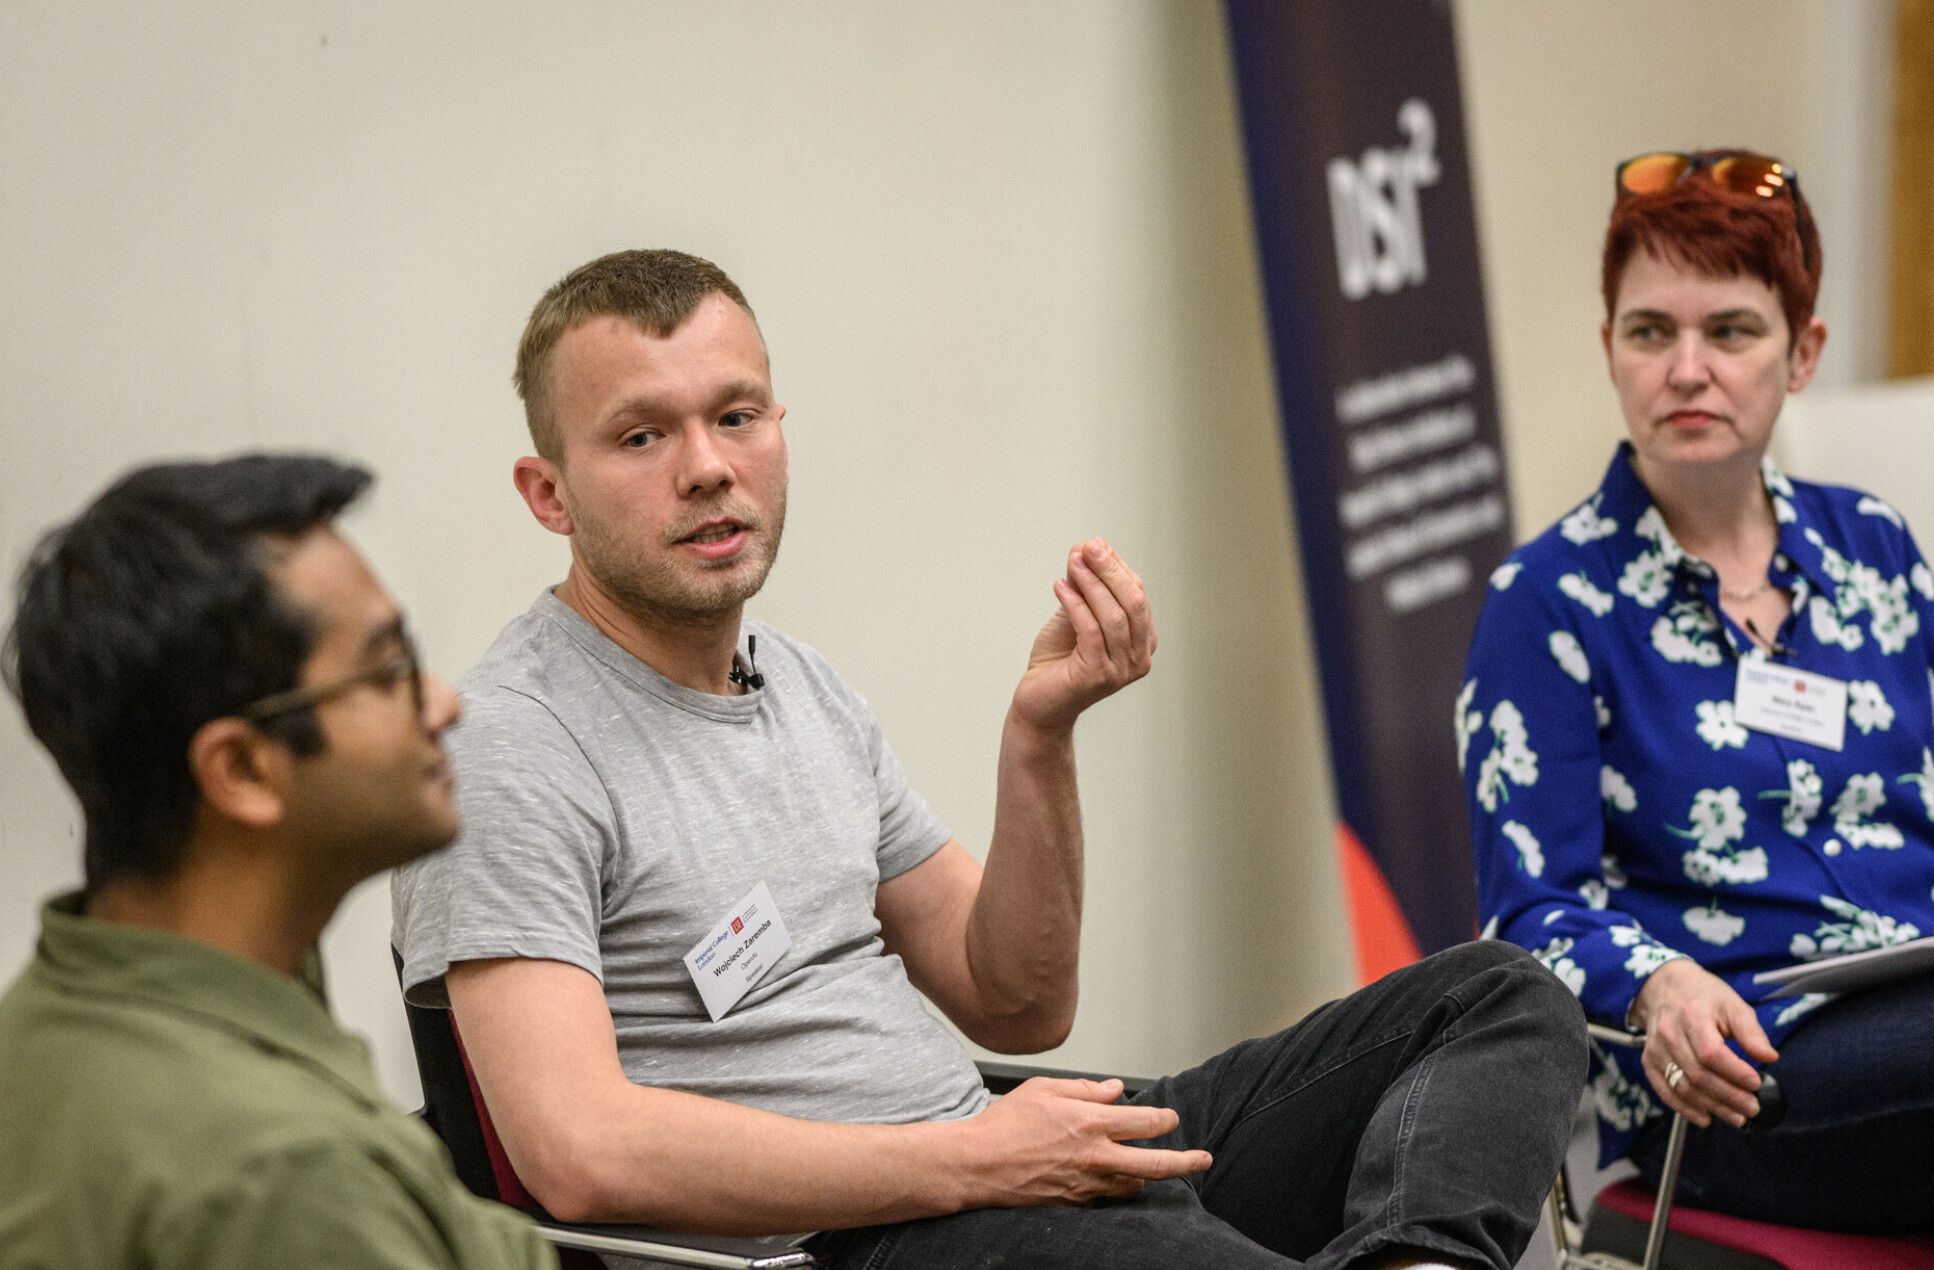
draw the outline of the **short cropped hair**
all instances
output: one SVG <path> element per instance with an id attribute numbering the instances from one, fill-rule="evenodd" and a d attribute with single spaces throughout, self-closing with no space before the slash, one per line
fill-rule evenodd
<path id="1" fill-rule="evenodd" d="M 73 521 L 46 534 L 32 553 L 19 581 L 17 610 L 4 647 L 7 679 L 34 735 L 48 749 L 79 800 L 85 824 L 84 865 L 88 892 L 125 877 L 165 881 L 181 864 L 201 795 L 188 765 L 188 747 L 198 728 L 257 699 L 295 687 L 320 635 L 313 616 L 288 598 L 271 576 L 275 542 L 325 525 L 360 495 L 372 479 L 367 471 L 322 457 L 250 455 L 219 462 L 178 462 L 140 468 L 117 480 Z M 322 748 L 314 714 L 305 709 L 262 722 L 300 755 Z"/>
<path id="2" fill-rule="evenodd" d="M 1716 277 L 1751 276 L 1776 291 L 1789 329 L 1789 340 L 1797 340 L 1814 313 L 1823 264 L 1819 235 L 1811 214 L 1797 215 L 1804 202 L 1800 190 L 1770 198 L 1730 190 L 1697 175 L 1681 180 L 1656 193 L 1621 197 L 1612 209 L 1602 256 L 1602 288 L 1607 322 L 1612 319 L 1622 275 L 1636 251 L 1643 250 L 1656 257 Z M 1723 156 L 1736 150 L 1701 151 L 1702 156 Z"/>
<path id="3" fill-rule="evenodd" d="M 513 382 L 523 402 L 531 438 L 538 454 L 555 462 L 561 461 L 563 447 L 553 411 L 548 370 L 551 356 L 564 334 L 583 321 L 600 316 L 624 317 L 657 339 L 670 335 L 709 295 L 724 295 L 757 320 L 742 291 L 718 266 L 701 258 L 667 248 L 613 252 L 580 266 L 551 287 L 533 309 L 519 344 Z"/>

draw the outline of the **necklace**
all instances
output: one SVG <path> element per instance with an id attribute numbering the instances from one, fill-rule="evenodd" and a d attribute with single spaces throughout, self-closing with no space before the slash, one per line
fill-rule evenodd
<path id="1" fill-rule="evenodd" d="M 1744 603 L 1752 601 L 1769 590 L 1772 584 L 1770 578 L 1762 577 L 1757 586 L 1743 591 L 1728 590 L 1722 585 L 1720 589 L 1721 598 L 1738 603 Z"/>

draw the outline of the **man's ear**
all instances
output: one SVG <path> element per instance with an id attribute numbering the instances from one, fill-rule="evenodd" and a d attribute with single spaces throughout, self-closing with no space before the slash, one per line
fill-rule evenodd
<path id="1" fill-rule="evenodd" d="M 574 522 L 563 496 L 563 477 L 559 466 L 548 459 L 537 456 L 526 456 L 517 460 L 513 469 L 514 484 L 535 518 L 547 529 L 554 533 L 570 537 L 574 532 Z"/>
<path id="2" fill-rule="evenodd" d="M 287 748 L 240 719 L 225 716 L 204 724 L 189 741 L 188 762 L 202 801 L 211 812 L 244 827 L 258 831 L 274 829 L 285 816 L 293 757 Z"/>

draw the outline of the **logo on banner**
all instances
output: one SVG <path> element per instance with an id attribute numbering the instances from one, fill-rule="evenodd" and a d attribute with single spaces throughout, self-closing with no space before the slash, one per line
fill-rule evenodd
<path id="1" fill-rule="evenodd" d="M 1406 286 L 1424 284 L 1427 275 L 1419 190 L 1438 181 L 1441 170 L 1435 152 L 1436 120 L 1427 102 L 1411 97 L 1397 111 L 1397 127 L 1406 140 L 1395 147 L 1366 149 L 1360 159 L 1334 158 L 1326 165 L 1340 287 L 1346 300 L 1361 300 L 1372 293 L 1391 294 Z"/>

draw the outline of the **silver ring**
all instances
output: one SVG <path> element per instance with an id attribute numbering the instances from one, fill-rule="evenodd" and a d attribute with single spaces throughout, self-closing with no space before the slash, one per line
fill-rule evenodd
<path id="1" fill-rule="evenodd" d="M 1665 1066 L 1664 1073 L 1667 1086 L 1676 1091 L 1685 1079 L 1686 1073 L 1676 1062 L 1668 1061 Z"/>

